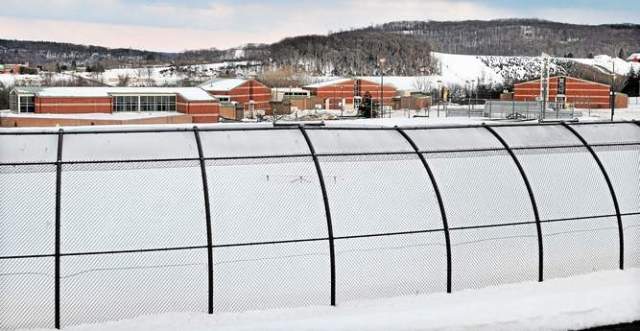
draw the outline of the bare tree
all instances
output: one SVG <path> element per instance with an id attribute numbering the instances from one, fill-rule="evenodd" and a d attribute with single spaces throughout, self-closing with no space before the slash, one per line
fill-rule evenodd
<path id="1" fill-rule="evenodd" d="M 118 80 L 117 86 L 124 87 L 124 86 L 128 86 L 130 81 L 130 76 L 127 74 L 122 74 L 124 75 L 119 75 L 117 76 Z"/>
<path id="2" fill-rule="evenodd" d="M 421 92 L 424 94 L 429 95 L 433 89 L 433 85 L 431 81 L 428 77 L 424 76 L 419 76 L 417 77 L 416 77 L 413 83 L 413 88 L 417 91 Z"/>

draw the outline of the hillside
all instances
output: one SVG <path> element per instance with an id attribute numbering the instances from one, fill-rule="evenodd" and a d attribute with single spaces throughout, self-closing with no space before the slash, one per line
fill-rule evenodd
<path id="1" fill-rule="evenodd" d="M 371 27 L 366 30 L 380 31 L 414 36 L 418 39 L 427 40 L 436 51 L 449 53 L 479 55 L 503 55 L 536 56 L 543 52 L 556 56 L 589 57 L 590 54 L 598 54 L 617 55 L 622 48 L 624 54 L 640 50 L 640 25 L 630 24 L 608 25 L 579 25 L 529 19 L 507 19 L 505 20 L 441 22 L 436 21 L 416 22 L 393 22 L 379 26 Z"/>
<path id="2" fill-rule="evenodd" d="M 441 22 L 434 21 L 418 22 L 393 22 L 381 25 L 322 35 L 291 37 L 270 45 L 252 44 L 225 50 L 208 49 L 187 51 L 178 53 L 166 53 L 127 49 L 110 49 L 102 47 L 49 42 L 0 40 L 0 63 L 28 62 L 33 65 L 40 65 L 51 71 L 73 69 L 74 65 L 98 68 L 142 67 L 148 65 L 182 65 L 244 60 L 260 62 L 266 66 L 287 67 L 317 75 L 365 75 L 376 74 L 378 70 L 378 60 L 383 57 L 387 59 L 386 72 L 393 75 L 419 75 L 435 73 L 439 65 L 429 57 L 431 51 L 445 53 L 490 56 L 536 56 L 544 52 L 556 57 L 588 58 L 598 54 L 626 54 L 640 50 L 640 25 L 579 25 L 527 19 L 510 19 L 508 20 Z"/>

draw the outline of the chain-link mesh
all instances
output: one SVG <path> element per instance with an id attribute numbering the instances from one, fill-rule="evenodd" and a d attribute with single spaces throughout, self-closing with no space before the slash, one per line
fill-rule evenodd
<path id="1" fill-rule="evenodd" d="M 15 163 L 38 162 L 52 162 L 56 160 L 57 146 L 57 136 L 53 134 L 41 135 L 0 135 L 0 163 Z"/>
<path id="2" fill-rule="evenodd" d="M 406 132 L 422 152 L 452 151 L 459 150 L 473 150 L 497 148 L 502 149 L 503 147 L 491 134 L 489 131 L 481 127 L 476 128 L 430 129 L 428 130 L 424 129 L 406 130 Z"/>
<path id="3" fill-rule="evenodd" d="M 193 132 L 163 132 L 159 133 L 149 132 L 85 134 L 66 134 L 64 138 L 63 159 L 75 161 L 118 160 L 177 159 L 198 157 L 197 148 Z"/>
<path id="4" fill-rule="evenodd" d="M 63 165 L 62 178 L 61 203 L 64 207 L 61 211 L 61 253 L 92 252 L 122 250 L 148 249 L 206 245 L 206 227 L 200 169 L 197 161 L 168 162 L 114 163 L 92 164 L 77 164 Z M 86 236 L 95 236 L 94 240 L 86 240 Z"/>
<path id="5" fill-rule="evenodd" d="M 425 155 L 432 166 L 436 179 L 440 183 L 451 232 L 454 284 L 454 289 L 485 286 L 536 279 L 537 273 L 538 248 L 536 226 L 530 199 L 524 183 L 513 161 L 506 151 L 491 151 L 487 152 L 441 153 Z M 529 223 L 520 226 L 502 227 L 498 226 L 513 223 Z M 484 228 L 474 229 L 480 225 Z"/>
<path id="6" fill-rule="evenodd" d="M 516 152 L 531 182 L 540 210 L 544 248 L 545 278 L 564 277 L 598 270 L 615 268 L 618 262 L 618 232 L 616 218 L 603 216 L 615 216 L 612 199 L 604 178 L 593 157 L 584 147 L 569 147 L 561 149 L 546 149 L 520 150 Z"/>
<path id="7" fill-rule="evenodd" d="M 330 261 L 327 241 L 307 242 L 256 245 L 233 247 L 214 248 L 214 311 L 240 311 L 312 305 L 327 305 L 330 301 Z"/>
<path id="8" fill-rule="evenodd" d="M 209 186 L 210 202 L 212 209 L 213 241 L 215 245 L 307 239 L 327 237 L 327 228 L 321 194 L 318 184 L 318 178 L 310 157 L 292 157 L 286 158 L 251 160 L 218 160 L 206 162 Z M 251 227 L 253 231 L 246 231 Z"/>
<path id="9" fill-rule="evenodd" d="M 204 156 L 208 158 L 213 157 L 223 158 L 226 157 L 253 157 L 257 156 L 294 155 L 309 154 L 309 149 L 299 129 L 286 129 L 272 130 L 266 129 L 264 130 L 222 131 L 203 131 L 200 133 L 203 143 L 203 150 Z"/>
<path id="10" fill-rule="evenodd" d="M 625 262 L 628 267 L 636 268 L 640 267 L 640 215 L 634 215 L 630 216 L 623 216 L 622 218 L 624 234 L 625 246 L 624 256 L 625 258 Z"/>
<path id="11" fill-rule="evenodd" d="M 452 257 L 453 263 L 453 290 L 491 286 L 513 282 L 532 281 L 537 279 L 538 259 L 537 235 L 534 225 L 519 225 L 476 229 L 452 229 L 451 234 Z"/>
<path id="12" fill-rule="evenodd" d="M 422 294 L 433 292 L 444 292 L 446 288 L 446 255 L 444 237 L 441 231 L 436 232 L 388 236 L 341 239 L 336 239 L 337 301 L 342 302 L 360 299 Z"/>
<path id="13" fill-rule="evenodd" d="M 322 154 L 335 153 L 333 154 L 346 153 L 375 153 L 412 152 L 411 147 L 400 134 L 392 130 L 354 130 L 334 129 L 330 130 L 320 129 L 309 129 L 307 132 L 311 139 L 317 153 Z"/>
<path id="14" fill-rule="evenodd" d="M 0 256 L 30 255 L 41 254 L 52 254 L 54 250 L 55 228 L 54 224 L 55 198 L 55 166 L 49 165 L 22 165 L 18 166 L 0 166 Z"/>
<path id="15" fill-rule="evenodd" d="M 418 155 L 408 155 L 331 156 L 320 157 L 332 214 L 334 235 L 337 237 L 379 234 L 434 229 L 442 229 L 442 223 L 433 189 L 427 174 L 419 160 Z"/>
<path id="16" fill-rule="evenodd" d="M 116 320 L 143 315 L 178 311 L 195 312 L 205 312 L 207 299 L 207 262 L 205 249 L 193 249 L 191 250 L 73 256 L 63 256 L 61 260 L 61 318 L 63 326 L 109 320 Z"/>
<path id="17" fill-rule="evenodd" d="M 280 157 L 267 159 L 248 159 L 214 160 L 206 162 L 212 211 L 213 241 L 215 248 L 213 253 L 214 267 L 214 311 L 236 311 L 307 305 L 322 305 L 330 301 L 329 250 L 327 244 L 327 226 L 318 179 L 311 157 Z M 245 156 L 246 152 L 239 148 L 236 155 L 228 151 L 225 156 Z M 312 242 L 287 242 L 311 239 L 319 239 Z M 295 131 L 286 133 L 295 136 Z"/>
<path id="18" fill-rule="evenodd" d="M 630 123 L 609 124 L 545 125 L 405 129 L 268 127 L 132 131 L 10 134 L 0 131 L 0 328 L 53 327 L 59 318 L 64 326 L 173 311 L 220 312 L 327 304 L 352 300 L 445 291 L 450 278 L 455 290 L 536 279 L 540 268 L 544 268 L 544 279 L 617 268 L 624 238 L 623 258 L 627 267 L 640 266 L 640 126 Z M 58 143 L 63 147 L 58 161 Z"/>
<path id="19" fill-rule="evenodd" d="M 0 259 L 0 329 L 39 328 L 52 327 L 54 323 L 54 258 L 45 257 L 40 258 L 16 259 Z"/>

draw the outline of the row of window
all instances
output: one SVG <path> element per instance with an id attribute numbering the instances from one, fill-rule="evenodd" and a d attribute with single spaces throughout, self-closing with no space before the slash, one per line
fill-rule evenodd
<path id="1" fill-rule="evenodd" d="M 176 96 L 114 96 L 112 102 L 113 112 L 124 111 L 176 111 Z"/>

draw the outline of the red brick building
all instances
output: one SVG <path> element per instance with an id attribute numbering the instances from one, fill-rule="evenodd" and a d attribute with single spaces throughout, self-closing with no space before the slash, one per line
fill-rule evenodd
<path id="1" fill-rule="evenodd" d="M 254 79 L 215 79 L 199 85 L 204 90 L 214 97 L 222 102 L 234 102 L 246 112 L 264 111 L 266 112 L 270 110 L 271 90 L 268 86 Z"/>
<path id="2" fill-rule="evenodd" d="M 553 102 L 559 102 L 567 104 L 572 104 L 579 108 L 606 108 L 610 107 L 610 85 L 599 83 L 566 76 L 556 76 L 549 79 L 548 96 L 548 101 Z M 519 101 L 535 101 L 540 95 L 541 88 L 540 79 L 514 84 L 514 100 Z M 622 108 L 627 108 L 624 95 L 619 93 L 616 102 L 616 106 Z"/>
<path id="3" fill-rule="evenodd" d="M 14 113 L 67 114 L 86 114 L 103 113 L 110 114 L 122 112 L 173 112 L 177 115 L 186 114 L 191 116 L 193 123 L 217 122 L 219 114 L 219 103 L 201 88 L 169 88 L 147 87 L 50 87 L 46 88 L 32 87 L 19 87 L 12 90 L 10 94 L 10 106 Z"/>
<path id="4" fill-rule="evenodd" d="M 384 106 L 392 106 L 394 98 L 397 92 L 395 87 L 385 84 L 383 90 L 379 83 L 361 79 L 343 79 L 339 79 L 308 85 L 303 88 L 309 90 L 312 95 L 323 99 L 325 103 L 324 107 L 331 109 L 339 109 L 341 105 L 357 108 L 359 100 L 365 95 L 369 93 L 374 101 L 379 102 L 383 93 Z"/>

